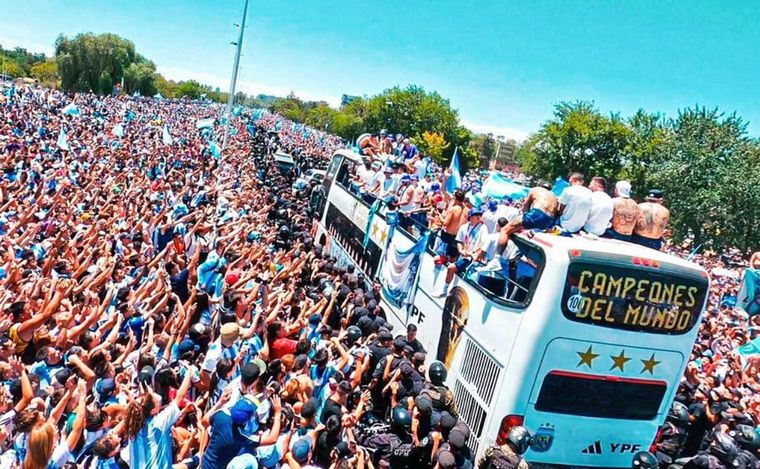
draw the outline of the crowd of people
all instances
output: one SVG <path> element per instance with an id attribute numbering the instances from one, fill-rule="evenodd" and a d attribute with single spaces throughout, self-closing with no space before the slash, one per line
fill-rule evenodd
<path id="1" fill-rule="evenodd" d="M 279 149 L 295 155 L 297 171 L 324 166 L 341 139 L 285 120 L 274 114 L 245 112 L 232 118 L 230 145 L 219 154 L 212 143 L 220 137 L 222 108 L 209 103 L 120 96 L 70 95 L 39 87 L 20 87 L 0 102 L 0 284 L 0 468 L 310 468 L 488 468 L 527 467 L 520 455 L 527 449 L 531 434 L 517 426 L 501 446 L 488 449 L 478 462 L 467 447 L 472 432 L 459 417 L 452 392 L 445 386 L 447 371 L 442 363 L 429 360 L 412 324 L 404 331 L 394 330 L 379 303 L 380 287 L 349 267 L 341 267 L 314 239 L 312 215 L 303 193 L 289 191 L 295 174 L 280 171 L 271 154 Z M 606 181 L 595 177 L 587 188 L 579 174 L 570 178 L 571 187 L 558 198 L 545 188 L 533 188 L 519 210 L 512 201 L 485 200 L 479 195 L 477 177 L 466 174 L 464 186 L 450 193 L 445 188 L 451 173 L 436 166 L 406 138 L 380 133 L 363 144 L 366 161 L 351 177 L 356 191 L 370 201 L 380 198 L 403 214 L 408 227 L 441 229 L 441 263 L 449 263 L 449 280 L 473 261 L 509 256 L 509 235 L 521 228 L 558 226 L 564 231 L 623 238 L 649 245 L 662 238 L 668 220 L 661 193 L 652 191 L 644 205 L 630 201 L 630 185 L 618 182 L 614 199 L 606 196 Z M 735 280 L 719 279 L 713 283 L 709 307 L 679 395 L 657 455 L 669 464 L 689 455 L 726 461 L 715 449 L 743 443 L 758 424 L 757 359 L 741 360 L 731 351 L 756 336 L 756 321 L 722 300 L 738 288 Z M 721 260 L 705 255 L 696 258 L 708 268 L 726 267 Z M 210 131 L 195 124 L 209 116 L 217 120 Z"/>
<path id="2" fill-rule="evenodd" d="M 220 119 L 210 132 L 196 123 L 221 114 L 222 108 L 211 104 L 119 96 L 69 95 L 43 88 L 21 87 L 2 103 L 0 209 L 2 251 L 0 312 L 0 468 L 132 468 L 464 467 L 470 459 L 466 443 L 471 431 L 458 416 L 442 363 L 428 361 L 412 325 L 406 331 L 393 331 L 378 303 L 380 289 L 349 268 L 341 268 L 312 238 L 309 206 L 287 190 L 293 179 L 279 169 L 270 154 L 277 149 L 294 152 L 302 162 L 328 158 L 341 141 L 294 125 L 272 114 L 233 117 L 229 146 L 220 155 L 213 146 L 221 131 Z"/>

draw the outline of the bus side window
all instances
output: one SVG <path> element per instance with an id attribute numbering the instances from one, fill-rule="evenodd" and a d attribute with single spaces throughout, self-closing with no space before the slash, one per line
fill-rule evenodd
<path id="1" fill-rule="evenodd" d="M 536 287 L 539 275 L 542 270 L 544 262 L 544 256 L 538 249 L 522 244 L 518 246 L 520 251 L 520 255 L 510 262 L 507 298 L 512 301 L 519 303 L 525 303 L 532 295 L 533 291 Z"/>
<path id="2" fill-rule="evenodd" d="M 337 178 L 338 183 L 345 188 L 349 189 L 351 184 L 350 182 L 352 177 L 354 173 L 354 163 L 347 159 L 344 159 L 343 162 L 338 171 Z"/>

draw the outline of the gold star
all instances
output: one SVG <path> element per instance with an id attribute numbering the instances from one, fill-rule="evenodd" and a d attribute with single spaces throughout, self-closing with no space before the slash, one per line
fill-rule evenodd
<path id="1" fill-rule="evenodd" d="M 381 233 L 381 243 L 385 243 L 387 236 L 387 230 L 382 230 Z"/>
<path id="2" fill-rule="evenodd" d="M 653 374 L 654 367 L 658 364 L 662 362 L 658 361 L 657 360 L 656 362 L 654 352 L 648 360 L 640 360 L 643 364 L 643 368 L 641 372 L 643 374 L 646 370 L 647 371 L 651 374 Z"/>
<path id="3" fill-rule="evenodd" d="M 580 357 L 581 359 L 577 366 L 578 367 L 585 364 L 590 368 L 592 367 L 592 361 L 600 355 L 594 354 L 592 350 L 592 346 L 589 346 L 586 352 L 576 352 Z"/>
<path id="4" fill-rule="evenodd" d="M 622 371 L 624 371 L 624 364 L 632 359 L 624 356 L 624 350 L 622 350 L 619 356 L 615 357 L 616 356 L 610 356 L 614 362 L 612 367 L 609 369 L 612 370 L 615 368 L 619 368 Z"/>
<path id="5" fill-rule="evenodd" d="M 378 225 L 377 224 L 373 224 L 372 229 L 372 234 L 373 236 L 377 234 L 378 229 Z"/>

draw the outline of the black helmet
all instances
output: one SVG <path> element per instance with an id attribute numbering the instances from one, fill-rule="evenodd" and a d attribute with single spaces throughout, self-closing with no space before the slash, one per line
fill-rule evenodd
<path id="1" fill-rule="evenodd" d="M 285 209 L 278 209 L 276 213 L 276 217 L 283 220 L 287 218 L 287 210 Z"/>
<path id="2" fill-rule="evenodd" d="M 394 431 L 401 430 L 407 430 L 411 427 L 412 419 L 407 409 L 403 405 L 399 405 L 394 407 L 391 413 L 391 426 Z"/>
<path id="3" fill-rule="evenodd" d="M 524 426 L 515 426 L 510 431 L 507 437 L 507 441 L 513 446 L 515 452 L 521 455 L 521 454 L 525 453 L 530 446 L 532 437 L 529 431 Z"/>
<path id="4" fill-rule="evenodd" d="M 632 468 L 637 469 L 658 469 L 658 461 L 655 455 L 647 451 L 638 451 L 634 456 L 632 462 Z"/>
<path id="5" fill-rule="evenodd" d="M 431 383 L 435 385 L 442 385 L 446 381 L 447 375 L 447 370 L 445 366 L 442 362 L 438 361 L 433 361 L 430 365 L 428 369 L 428 377 Z"/>
<path id="6" fill-rule="evenodd" d="M 362 333 L 360 328 L 352 325 L 348 327 L 346 335 L 346 340 L 349 345 L 352 345 L 358 341 L 362 337 Z"/>
<path id="7" fill-rule="evenodd" d="M 729 467 L 738 467 L 738 460 L 739 450 L 734 440 L 728 435 L 717 430 L 713 435 L 709 448 L 709 452 L 715 456 L 724 464 Z"/>
<path id="8" fill-rule="evenodd" d="M 370 427 L 383 421 L 373 412 L 364 412 L 362 416 L 360 421 L 365 427 Z"/>
<path id="9" fill-rule="evenodd" d="M 279 231 L 280 235 L 289 235 L 290 233 L 290 228 L 285 224 L 284 224 L 280 226 Z"/>
<path id="10" fill-rule="evenodd" d="M 760 448 L 760 438 L 753 427 L 748 425 L 738 425 L 732 434 L 736 443 L 740 448 L 756 454 Z"/>
<path id="11" fill-rule="evenodd" d="M 684 425 L 688 424 L 689 420 L 689 414 L 688 409 L 682 402 L 674 401 L 667 415 L 666 420 L 677 424 Z"/>

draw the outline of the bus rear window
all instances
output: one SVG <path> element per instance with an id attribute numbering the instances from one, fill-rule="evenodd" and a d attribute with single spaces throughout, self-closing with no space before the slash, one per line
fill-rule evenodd
<path id="1" fill-rule="evenodd" d="M 561 302 L 561 308 L 564 316 L 571 320 L 611 328 L 665 334 L 684 334 L 691 330 L 697 322 L 707 293 L 708 283 L 704 278 L 679 275 L 672 272 L 661 271 L 594 262 L 575 261 L 570 263 Z"/>
<path id="2" fill-rule="evenodd" d="M 590 376 L 559 372 L 551 372 L 544 379 L 535 407 L 539 411 L 588 417 L 633 420 L 650 420 L 656 417 L 667 389 L 666 383 L 661 381 L 608 379 L 600 376 Z"/>

